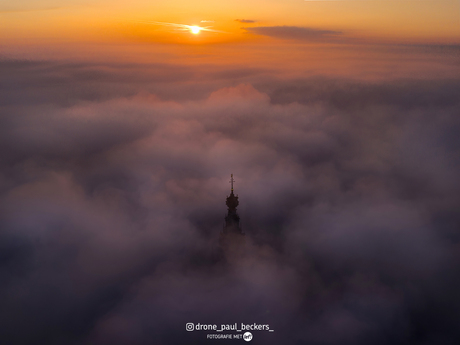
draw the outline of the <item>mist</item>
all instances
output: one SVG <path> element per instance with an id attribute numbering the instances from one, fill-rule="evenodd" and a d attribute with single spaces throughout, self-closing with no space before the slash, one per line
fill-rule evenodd
<path id="1" fill-rule="evenodd" d="M 460 317 L 459 245 L 460 237 L 460 137 L 460 81 L 456 78 L 396 78 L 373 81 L 321 75 L 294 77 L 257 67 L 196 66 L 173 64 L 109 64 L 44 60 L 2 60 L 0 92 L 0 226 L 0 338 L 7 344 L 201 344 L 207 341 L 205 331 L 186 332 L 185 324 L 257 323 L 270 325 L 274 332 L 253 332 L 255 344 L 457 344 L 460 336 L 456 322 Z M 232 172 L 246 244 L 242 252 L 226 259 L 219 257 L 218 237 L 223 225 Z"/>

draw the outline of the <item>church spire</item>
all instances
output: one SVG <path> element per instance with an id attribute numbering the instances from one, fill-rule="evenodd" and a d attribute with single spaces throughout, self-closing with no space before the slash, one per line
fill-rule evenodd
<path id="1" fill-rule="evenodd" d="M 225 218 L 223 228 L 220 234 L 219 239 L 220 248 L 222 249 L 225 256 L 230 258 L 236 255 L 240 255 L 244 247 L 245 239 L 245 235 L 242 229 L 239 214 L 238 216 L 237 208 L 239 204 L 238 195 L 234 195 L 234 181 L 233 174 L 231 174 L 230 185 L 231 183 L 231 192 L 226 199 L 226 204 L 228 208 Z"/>
<path id="2" fill-rule="evenodd" d="M 231 180 L 229 181 L 231 184 L 231 193 L 226 200 L 226 204 L 228 208 L 228 212 L 225 218 L 224 233 L 238 233 L 242 234 L 242 230 L 240 224 L 240 218 L 237 212 L 237 208 L 239 204 L 238 196 L 234 194 L 234 181 L 233 174 L 231 174 Z"/>
<path id="3" fill-rule="evenodd" d="M 230 196 L 227 197 L 226 204 L 228 207 L 229 214 L 231 213 L 235 213 L 236 215 L 236 207 L 237 207 L 239 203 L 238 200 L 238 196 L 235 196 L 233 192 L 234 191 L 233 186 L 233 185 L 235 181 L 233 177 L 233 174 L 231 174 L 231 180 L 229 181 L 231 184 L 231 192 Z"/>
<path id="4" fill-rule="evenodd" d="M 233 174 L 231 174 L 231 181 L 230 179 L 231 187 L 231 192 L 233 195 L 233 184 L 235 181 L 233 178 Z"/>

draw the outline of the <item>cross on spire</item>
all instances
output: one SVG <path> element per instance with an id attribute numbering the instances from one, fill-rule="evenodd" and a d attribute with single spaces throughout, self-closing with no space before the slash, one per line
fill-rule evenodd
<path id="1" fill-rule="evenodd" d="M 235 181 L 233 178 L 233 174 L 231 174 L 231 180 L 229 181 L 231 184 L 231 191 L 233 194 L 233 184 Z"/>

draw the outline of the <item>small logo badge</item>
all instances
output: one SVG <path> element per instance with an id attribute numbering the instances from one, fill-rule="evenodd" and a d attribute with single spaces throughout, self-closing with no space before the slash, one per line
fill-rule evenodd
<path id="1" fill-rule="evenodd" d="M 186 330 L 189 331 L 193 331 L 194 329 L 194 324 L 192 323 L 187 323 L 186 326 Z"/>
<path id="2" fill-rule="evenodd" d="M 247 342 L 251 341 L 253 337 L 252 333 L 248 332 L 247 332 L 243 334 L 243 339 Z"/>

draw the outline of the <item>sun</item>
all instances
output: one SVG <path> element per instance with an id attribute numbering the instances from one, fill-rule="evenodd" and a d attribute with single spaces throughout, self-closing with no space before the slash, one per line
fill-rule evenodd
<path id="1" fill-rule="evenodd" d="M 197 26 L 190 26 L 190 32 L 193 34 L 199 34 L 202 29 L 201 27 Z"/>

